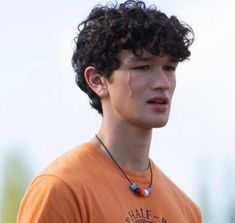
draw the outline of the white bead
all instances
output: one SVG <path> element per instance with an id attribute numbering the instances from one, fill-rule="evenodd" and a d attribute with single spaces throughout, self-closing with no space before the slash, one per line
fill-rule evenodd
<path id="1" fill-rule="evenodd" d="M 144 195 L 145 197 L 149 196 L 150 193 L 149 192 L 146 188 L 144 191 Z"/>

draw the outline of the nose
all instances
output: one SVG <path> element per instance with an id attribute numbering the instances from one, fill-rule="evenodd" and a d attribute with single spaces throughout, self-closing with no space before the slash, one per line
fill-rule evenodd
<path id="1" fill-rule="evenodd" d="M 151 89 L 155 90 L 156 89 L 160 89 L 167 90 L 171 88 L 173 84 L 172 80 L 175 79 L 173 76 L 169 76 L 174 74 L 168 74 L 162 67 L 158 67 L 160 68 L 155 69 L 152 75 Z"/>

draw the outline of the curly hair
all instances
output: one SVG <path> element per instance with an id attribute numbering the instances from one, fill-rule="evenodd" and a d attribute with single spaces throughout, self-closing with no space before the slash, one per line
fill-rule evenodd
<path id="1" fill-rule="evenodd" d="M 171 55 L 181 62 L 189 58 L 190 54 L 189 47 L 194 41 L 194 34 L 192 28 L 186 24 L 179 21 L 176 16 L 169 17 L 156 8 L 153 4 L 147 8 L 144 2 L 137 0 L 128 0 L 123 3 L 119 4 L 108 3 L 106 6 L 98 5 L 94 7 L 86 19 L 78 25 L 78 35 L 74 38 L 75 42 L 75 47 L 72 59 L 72 65 L 76 73 L 76 82 L 80 89 L 86 93 L 89 97 L 91 106 L 97 110 L 101 114 L 103 114 L 102 108 L 99 96 L 88 86 L 84 77 L 84 71 L 89 66 L 93 66 L 99 74 L 109 78 L 114 70 L 119 68 L 120 64 L 119 57 L 120 50 L 127 49 L 131 50 L 137 57 L 144 49 L 154 55 L 159 55 L 164 52 Z"/>

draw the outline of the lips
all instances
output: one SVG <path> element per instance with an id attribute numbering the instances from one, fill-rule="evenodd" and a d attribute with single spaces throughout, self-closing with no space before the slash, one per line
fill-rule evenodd
<path id="1" fill-rule="evenodd" d="M 148 100 L 147 103 L 150 105 L 154 112 L 162 113 L 167 111 L 169 102 L 169 98 L 168 97 L 164 97 L 160 96 L 162 97 L 155 97 Z"/>
<path id="2" fill-rule="evenodd" d="M 164 97 L 162 96 L 160 97 L 156 97 L 152 98 L 147 101 L 148 104 L 160 104 L 165 105 L 169 103 L 169 101 L 168 97 Z"/>

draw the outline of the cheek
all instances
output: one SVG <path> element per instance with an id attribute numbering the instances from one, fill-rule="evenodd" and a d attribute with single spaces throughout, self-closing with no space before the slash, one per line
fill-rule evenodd
<path id="1" fill-rule="evenodd" d="M 139 93 L 139 92 L 143 92 L 143 87 L 145 84 L 145 80 L 144 82 L 143 78 L 137 77 L 137 75 L 136 75 L 131 72 L 129 72 L 128 75 L 127 84 L 129 92 L 129 96 L 132 97 Z"/>
<path id="2" fill-rule="evenodd" d="M 171 87 L 172 95 L 174 93 L 176 86 L 176 80 L 175 75 L 171 82 L 172 84 L 171 83 Z"/>
<path id="3" fill-rule="evenodd" d="M 170 98 L 171 101 L 172 99 L 173 98 L 176 86 L 176 79 L 175 78 L 170 80 L 171 86 L 171 87 L 168 92 L 169 94 L 168 95 Z"/>
<path id="4" fill-rule="evenodd" d="M 131 86 L 131 72 L 129 72 L 128 75 L 128 80 L 127 85 L 129 89 L 129 96 L 132 97 L 133 97 L 133 90 Z"/>

